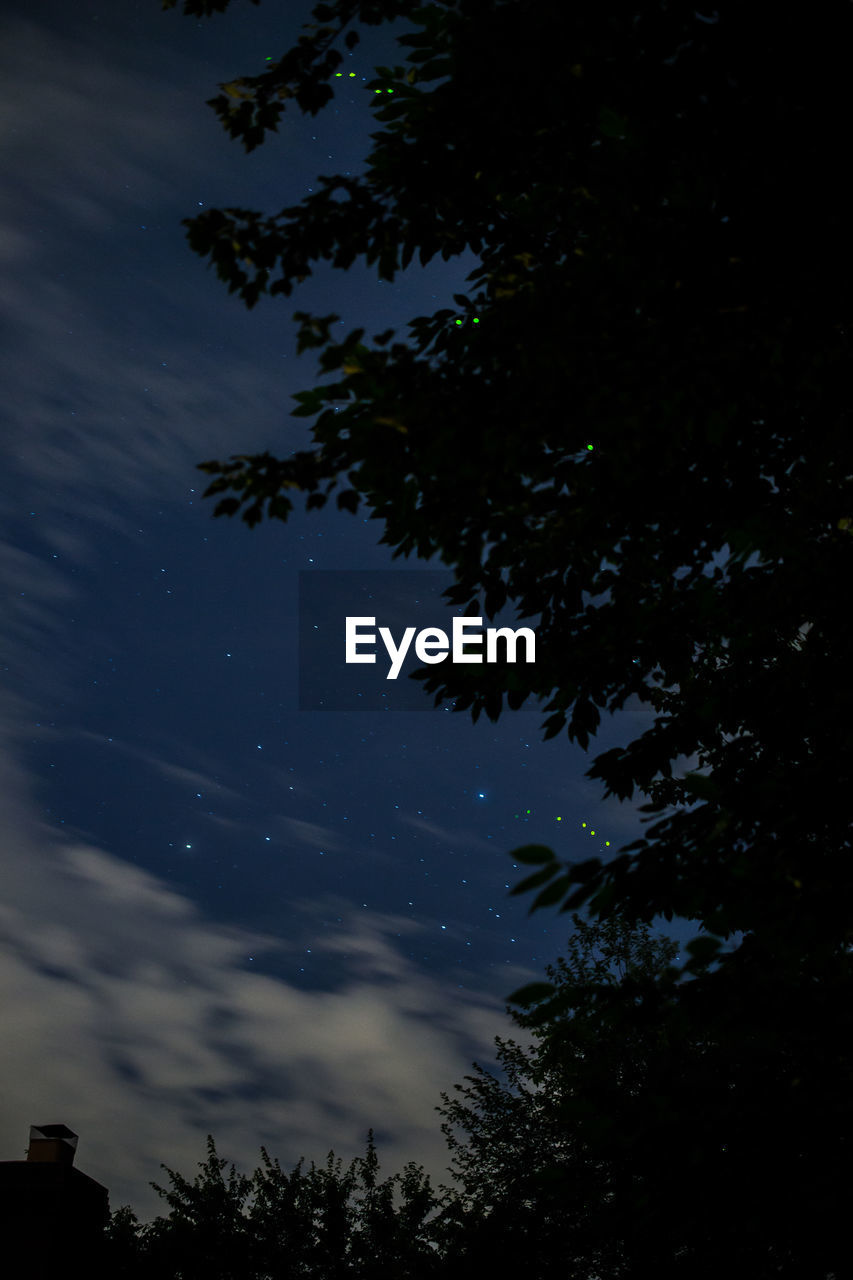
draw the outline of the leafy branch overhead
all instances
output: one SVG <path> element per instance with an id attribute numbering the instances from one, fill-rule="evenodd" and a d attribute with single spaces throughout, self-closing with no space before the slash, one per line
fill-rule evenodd
<path id="1" fill-rule="evenodd" d="M 593 758 L 589 773 L 610 796 L 643 799 L 648 833 L 606 864 L 575 860 L 528 885 L 540 904 L 696 920 L 719 939 L 752 930 L 812 955 L 850 938 L 853 894 L 847 802 L 853 710 L 847 630 L 853 442 L 849 414 L 849 313 L 851 250 L 844 182 L 850 108 L 846 87 L 853 9 L 837 0 L 826 7 L 822 40 L 804 42 L 797 12 L 725 2 L 707 16 L 687 4 L 607 5 L 468 0 L 460 4 L 343 0 L 318 6 L 299 43 L 263 70 L 231 80 L 211 103 L 226 131 L 250 150 L 266 141 L 287 109 L 314 115 L 333 98 L 337 69 L 365 26 L 406 19 L 398 65 L 377 68 L 368 87 L 377 125 L 363 174 L 322 176 L 301 203 L 267 214 L 235 205 L 186 220 L 191 245 L 247 305 L 291 291 L 320 264 L 369 263 L 388 281 L 413 264 L 473 251 L 480 261 L 452 305 L 410 320 L 407 333 L 332 335 L 337 317 L 296 312 L 298 350 L 315 349 L 324 383 L 297 394 L 294 416 L 313 419 L 313 446 L 284 459 L 244 454 L 204 463 L 218 514 L 287 518 L 297 497 L 377 519 L 395 556 L 439 557 L 455 571 L 454 601 L 464 606 L 484 596 L 490 618 L 506 601 L 537 626 L 537 664 L 498 671 L 441 664 L 421 672 L 425 694 L 492 720 L 532 699 L 544 707 L 544 737 L 566 735 L 587 749 L 607 712 L 645 708 L 652 727 Z M 186 12 L 210 13 L 225 3 L 187 4 Z"/>

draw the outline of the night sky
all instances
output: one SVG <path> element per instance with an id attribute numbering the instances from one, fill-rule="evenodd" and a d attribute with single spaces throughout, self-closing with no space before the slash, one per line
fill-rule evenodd
<path id="1" fill-rule="evenodd" d="M 389 284 L 358 263 L 345 274 L 322 267 L 288 299 L 265 299 L 250 313 L 188 247 L 180 220 L 201 208 L 234 204 L 273 212 L 308 195 L 318 174 L 362 171 L 374 124 L 366 84 L 377 64 L 405 61 L 393 38 L 407 27 L 364 29 L 331 105 L 313 119 L 288 110 L 278 135 L 250 156 L 227 137 L 205 101 L 226 81 L 290 49 L 311 6 L 233 3 L 233 12 L 201 23 L 146 3 L 32 2 L 4 18 L 0 243 L 2 263 L 2 655 L 0 978 L 2 992 L 0 1159 L 23 1159 L 30 1123 L 66 1123 L 80 1135 L 77 1166 L 109 1187 L 113 1209 L 129 1201 L 144 1220 L 166 1207 L 148 1187 L 162 1161 L 192 1178 L 211 1131 L 222 1154 L 250 1173 L 262 1142 L 283 1164 L 360 1154 L 372 1125 L 386 1175 L 415 1159 L 445 1182 L 448 1154 L 433 1107 L 474 1062 L 493 1062 L 493 1036 L 512 1034 L 504 999 L 563 950 L 569 919 L 507 895 L 521 875 L 506 854 L 522 842 L 547 842 L 567 857 L 590 856 L 640 833 L 636 809 L 609 801 L 583 775 L 590 758 L 564 738 L 542 743 L 543 711 L 505 713 L 497 724 L 427 705 L 422 710 L 299 710 L 299 571 L 436 571 L 438 563 L 392 560 L 379 523 L 328 508 L 250 530 L 239 520 L 214 520 L 197 462 L 240 452 L 288 453 L 309 443 L 310 421 L 290 418 L 294 395 L 316 378 L 315 355 L 296 356 L 295 309 L 342 315 L 341 335 L 362 324 L 369 335 L 452 304 L 476 258 L 412 267 Z M 644 719 L 635 708 L 604 725 L 593 752 L 633 738 Z"/>

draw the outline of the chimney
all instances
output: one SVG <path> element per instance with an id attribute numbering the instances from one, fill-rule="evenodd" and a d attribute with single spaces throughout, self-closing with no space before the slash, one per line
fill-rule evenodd
<path id="1" fill-rule="evenodd" d="M 61 1123 L 52 1125 L 30 1126 L 29 1144 L 26 1161 L 49 1162 L 69 1166 L 73 1165 L 78 1140 L 78 1136 Z"/>
<path id="2" fill-rule="evenodd" d="M 84 1275 L 90 1280 L 105 1276 L 104 1230 L 109 1221 L 109 1202 L 107 1189 L 73 1166 L 78 1138 L 74 1132 L 62 1124 L 31 1126 L 26 1160 L 0 1161 L 0 1271 L 4 1277 L 25 1277 L 29 1280 L 54 1280 L 66 1272 Z"/>

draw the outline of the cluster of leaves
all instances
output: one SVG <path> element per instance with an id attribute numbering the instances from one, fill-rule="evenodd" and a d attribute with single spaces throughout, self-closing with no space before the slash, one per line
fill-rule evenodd
<path id="1" fill-rule="evenodd" d="M 486 1255 L 498 1275 L 566 1275 L 697 1280 L 727 1274 L 820 1280 L 849 1274 L 846 1214 L 852 1073 L 847 1051 L 853 973 L 848 955 L 794 983 L 757 956 L 729 983 L 707 973 L 684 981 L 673 942 L 614 919 L 590 924 L 576 916 L 567 955 L 548 971 L 550 982 L 515 994 L 522 1008 L 512 1015 L 529 1042 L 497 1041 L 505 1081 L 479 1068 L 440 1109 L 473 1231 L 456 1242 L 472 1269 Z"/>
<path id="2" fill-rule="evenodd" d="M 319 508 L 339 485 L 338 506 L 354 512 L 365 503 L 396 555 L 440 556 L 456 573 L 453 602 L 468 607 L 484 596 L 489 617 L 507 601 L 538 624 L 537 663 L 510 668 L 441 664 L 419 673 L 435 701 L 494 718 L 534 697 L 546 705 L 545 737 L 564 731 L 586 748 L 603 715 L 638 700 L 656 715 L 648 732 L 595 758 L 589 774 L 620 799 L 639 793 L 660 821 L 610 864 L 569 868 L 565 906 L 695 918 L 721 938 L 756 928 L 809 947 L 848 930 L 853 894 L 845 781 L 853 767 L 848 725 L 853 711 L 844 615 L 853 559 L 850 525 L 853 435 L 849 428 L 849 289 L 851 254 L 839 162 L 850 117 L 843 62 L 853 31 L 850 5 L 834 0 L 824 13 L 825 42 L 804 47 L 796 13 L 725 3 L 709 18 L 686 3 L 528 6 L 513 0 L 369 4 L 343 0 L 314 10 L 320 26 L 265 75 L 240 81 L 244 98 L 226 126 L 251 149 L 290 94 L 305 112 L 324 96 L 340 56 L 331 46 L 349 23 L 409 18 L 408 65 L 377 69 L 379 129 L 363 177 L 329 176 L 300 204 L 271 217 L 243 209 L 210 210 L 188 221 L 190 242 L 251 307 L 262 294 L 289 293 L 319 259 L 345 268 L 360 257 L 390 280 L 411 261 L 475 251 L 482 262 L 469 278 L 480 291 L 410 325 L 411 340 L 391 342 L 394 332 L 332 340 L 334 317 L 297 312 L 299 349 L 319 347 L 319 369 L 341 379 L 298 394 L 295 416 L 314 417 L 315 447 L 280 461 L 268 454 L 204 463 L 219 514 L 287 518 L 297 493 Z M 691 777 L 673 777 L 676 760 L 695 760 Z"/>
<path id="3" fill-rule="evenodd" d="M 513 1020 L 525 1039 L 496 1039 L 500 1077 L 478 1066 L 439 1108 L 455 1185 L 434 1191 L 422 1169 L 410 1163 L 402 1173 L 382 1182 L 371 1134 L 366 1155 L 344 1169 L 331 1152 L 325 1167 L 285 1171 L 262 1150 L 263 1164 L 251 1178 L 229 1171 L 209 1137 L 207 1159 L 193 1183 L 168 1169 L 172 1190 L 156 1186 L 171 1212 L 142 1227 L 128 1205 L 113 1213 L 107 1240 L 107 1273 L 116 1279 L 295 1280 L 457 1280 L 484 1273 L 498 1280 L 566 1275 L 627 1280 L 702 1280 L 733 1272 L 756 1279 L 838 1280 L 847 1274 L 848 1132 L 853 1081 L 845 1048 L 852 1034 L 853 974 L 848 956 L 797 985 L 769 982 L 766 965 L 740 969 L 740 991 L 715 989 L 706 974 L 683 982 L 673 941 L 614 920 L 589 924 L 576 915 L 566 955 L 547 970 L 549 981 L 516 993 Z"/>
<path id="4" fill-rule="evenodd" d="M 585 1255 L 593 1274 L 716 1275 L 733 1261 L 750 1277 L 847 1275 L 840 1223 L 850 1183 L 853 897 L 848 781 L 853 771 L 853 708 L 847 594 L 853 573 L 853 434 L 850 417 L 850 290 L 853 262 L 844 173 L 852 117 L 847 87 L 853 5 L 831 0 L 820 9 L 820 39 L 805 39 L 799 10 L 721 0 L 705 15 L 688 0 L 568 4 L 558 0 L 339 0 L 314 9 L 317 25 L 267 73 L 232 82 L 212 104 L 228 132 L 252 150 L 292 102 L 312 115 L 331 98 L 339 41 L 355 47 L 349 23 L 409 19 L 407 66 L 377 68 L 373 143 L 363 176 L 320 177 L 314 194 L 273 216 L 231 207 L 187 220 L 189 243 L 248 305 L 291 290 L 318 262 L 375 264 L 386 280 L 413 263 L 473 251 L 481 261 L 452 307 L 410 321 L 408 341 L 358 329 L 336 342 L 332 316 L 296 312 L 298 350 L 317 349 L 319 372 L 337 380 L 299 393 L 294 415 L 313 419 L 314 446 L 285 459 L 245 455 L 203 463 L 218 514 L 287 518 L 297 494 L 380 520 L 394 556 L 440 557 L 456 574 L 448 599 L 490 617 L 508 603 L 537 626 L 537 663 L 510 667 L 442 664 L 419 673 L 435 701 L 493 719 L 531 699 L 544 703 L 546 739 L 564 732 L 587 749 L 604 713 L 639 704 L 654 716 L 650 729 L 595 758 L 588 772 L 610 796 L 643 798 L 648 831 L 610 860 L 567 861 L 538 846 L 512 855 L 533 869 L 518 890 L 539 893 L 532 906 L 588 911 L 618 927 L 679 916 L 703 927 L 681 968 L 592 987 L 564 1019 L 549 988 L 524 996 L 552 1013 L 549 1056 L 529 1061 L 559 1105 L 546 1113 L 572 1153 L 539 1170 L 553 1193 L 556 1269 Z M 526 1222 L 497 1251 L 532 1250 L 547 1197 L 538 1179 Z M 493 1101 L 519 1142 L 533 1112 L 500 1096 Z M 509 1214 L 506 1190 L 493 1189 L 486 1236 Z M 572 1243 L 556 1227 L 562 1203 L 581 1213 Z M 585 1220 L 578 1202 L 586 1178 L 596 1207 Z"/>
<path id="5" fill-rule="evenodd" d="M 226 1160 L 218 1156 L 212 1135 L 207 1140 L 208 1155 L 193 1183 L 167 1168 L 171 1189 L 152 1184 L 170 1206 L 170 1214 L 143 1225 L 128 1205 L 112 1214 L 107 1243 L 111 1276 L 157 1280 L 221 1277 L 225 1280 L 264 1280 L 268 1277 L 379 1280 L 391 1275 L 407 1280 L 421 1280 L 434 1275 L 437 1260 L 434 1218 L 438 1201 L 423 1170 L 413 1164 L 389 1179 L 380 1182 L 378 1158 L 371 1131 L 365 1157 L 356 1158 L 346 1169 L 331 1151 L 326 1164 L 305 1169 L 301 1160 L 289 1174 L 262 1148 L 262 1164 L 251 1177 L 238 1174 L 233 1164 L 225 1177 Z"/>
<path id="6" fill-rule="evenodd" d="M 303 25 L 313 34 L 301 36 L 296 46 L 260 75 L 240 77 L 221 86 L 222 92 L 208 102 L 231 137 L 240 139 L 248 153 L 265 141 L 267 132 L 276 132 L 287 100 L 292 98 L 303 112 L 315 115 L 334 97 L 331 87 L 321 81 L 330 77 L 343 60 L 343 55 L 331 46 L 343 33 L 354 17 L 366 25 L 377 25 L 409 13 L 413 7 L 410 0 L 339 0 L 334 4 L 319 3 L 313 11 L 316 22 Z M 188 16 L 211 16 L 228 8 L 231 0 L 184 0 L 183 13 Z M 345 47 L 352 52 L 361 39 L 357 30 L 349 30 L 344 37 Z M 250 306 L 257 300 L 258 292 L 251 290 L 244 296 Z M 162 0 L 163 10 L 175 8 L 179 0 Z M 215 217 L 210 225 L 220 226 Z M 261 0 L 250 0 L 257 6 Z"/>

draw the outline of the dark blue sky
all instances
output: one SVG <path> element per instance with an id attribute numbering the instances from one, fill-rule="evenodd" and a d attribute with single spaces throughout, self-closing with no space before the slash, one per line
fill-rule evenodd
<path id="1" fill-rule="evenodd" d="M 574 858 L 622 842 L 640 829 L 631 805 L 605 804 L 583 776 L 589 758 L 564 739 L 542 744 L 539 713 L 505 713 L 498 725 L 443 711 L 300 711 L 297 685 L 298 571 L 439 568 L 391 559 L 378 523 L 329 510 L 255 528 L 214 518 L 197 461 L 266 449 L 282 455 L 307 442 L 309 427 L 288 414 L 315 374 L 313 355 L 295 356 L 295 309 L 342 315 L 341 334 L 360 324 L 371 334 L 451 304 L 476 258 L 412 267 L 389 285 L 358 264 L 345 274 L 322 269 L 289 299 L 264 300 L 250 314 L 187 247 L 180 221 L 202 207 L 236 204 L 272 211 L 301 200 L 319 174 L 361 170 L 374 126 L 365 85 L 376 63 L 404 61 L 391 33 L 372 30 L 346 62 L 347 84 L 318 118 L 286 115 L 277 138 L 249 156 L 225 135 L 205 102 L 221 83 L 290 48 L 309 6 L 235 3 L 231 14 L 199 24 L 157 4 L 33 3 L 7 20 L 0 56 L 4 87 L 0 243 L 2 263 L 2 659 L 0 972 L 4 1017 L 0 1160 L 21 1157 L 30 1123 L 64 1122 L 80 1134 L 78 1165 L 110 1187 L 112 1207 L 128 1201 L 146 1218 L 162 1204 L 146 1185 L 162 1161 L 191 1176 L 212 1131 L 221 1153 L 251 1171 L 262 1143 L 284 1163 L 358 1153 L 373 1125 L 387 1173 L 413 1158 L 441 1177 L 448 1158 L 433 1106 L 510 1028 L 503 997 L 560 953 L 568 921 L 506 894 L 520 875 L 506 854 L 520 843 L 539 840 Z M 634 737 L 640 718 L 634 711 L 605 726 L 596 750 Z"/>

